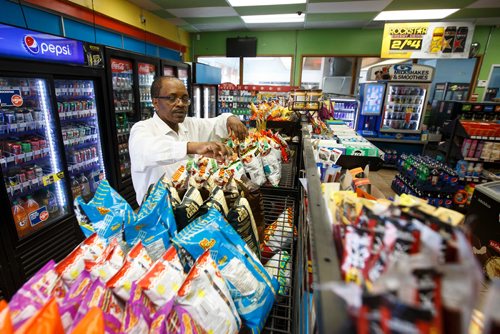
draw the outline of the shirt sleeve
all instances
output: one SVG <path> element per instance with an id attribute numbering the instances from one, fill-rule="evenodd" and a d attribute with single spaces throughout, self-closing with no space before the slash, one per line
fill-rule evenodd
<path id="1" fill-rule="evenodd" d="M 178 141 L 168 137 L 155 135 L 145 124 L 137 123 L 132 127 L 129 142 L 129 149 L 131 161 L 131 167 L 133 171 L 142 172 L 148 168 L 171 164 L 186 159 L 187 153 L 187 141 Z"/>
<path id="2" fill-rule="evenodd" d="M 198 137 L 198 141 L 204 142 L 205 141 L 212 141 L 228 137 L 227 124 L 227 119 L 234 115 L 230 113 L 224 113 L 216 117 L 207 119 L 192 118 L 193 126 L 197 127 Z"/>

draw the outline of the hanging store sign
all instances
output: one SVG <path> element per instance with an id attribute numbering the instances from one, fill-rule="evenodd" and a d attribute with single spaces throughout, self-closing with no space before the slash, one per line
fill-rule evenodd
<path id="1" fill-rule="evenodd" d="M 372 66 L 367 73 L 367 81 L 379 81 L 383 80 L 398 81 L 425 82 L 430 82 L 433 80 L 434 72 L 434 68 L 430 66 L 417 64 L 393 64 L 391 65 L 382 65 Z"/>
<path id="2" fill-rule="evenodd" d="M 416 58 L 420 59 L 427 58 L 468 58 L 474 30 L 474 25 L 467 22 L 424 22 L 420 23 L 386 23 L 384 29 L 381 53 L 381 58 Z"/>
<path id="3" fill-rule="evenodd" d="M 2 41 L 0 44 L 0 56 L 21 58 L 38 61 L 54 61 L 60 63 L 85 64 L 83 46 L 82 42 L 52 35 L 47 34 L 25 29 L 18 28 L 6 25 L 0 24 L 0 34 Z"/>

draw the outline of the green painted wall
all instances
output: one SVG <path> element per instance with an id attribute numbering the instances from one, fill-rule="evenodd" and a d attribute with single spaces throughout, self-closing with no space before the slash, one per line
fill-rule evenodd
<path id="1" fill-rule="evenodd" d="M 217 32 L 193 33 L 191 46 L 193 58 L 200 56 L 225 56 L 225 42 L 227 37 L 257 37 L 258 56 L 275 55 L 289 55 L 294 57 L 295 63 L 295 70 L 292 75 L 294 84 L 299 85 L 301 66 L 300 61 L 303 55 L 331 56 L 335 55 L 378 56 L 381 49 L 383 29 L 319 29 L 315 30 L 287 31 Z M 482 44 L 479 53 L 484 56 L 479 79 L 487 81 L 491 65 L 500 63 L 500 28 L 492 28 L 484 26 L 477 26 L 475 30 L 473 41 Z M 479 99 L 482 99 L 483 89 L 479 88 L 474 91 L 479 94 Z M 490 35 L 490 39 L 485 56 L 484 54 L 488 39 Z"/>

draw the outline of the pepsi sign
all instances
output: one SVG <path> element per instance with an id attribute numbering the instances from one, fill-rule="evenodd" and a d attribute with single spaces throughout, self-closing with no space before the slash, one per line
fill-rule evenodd
<path id="1" fill-rule="evenodd" d="M 85 64 L 84 50 L 82 42 L 52 35 L 36 32 L 30 30 L 18 28 L 0 24 L 0 37 L 2 40 L 0 44 L 0 56 L 13 57 L 35 60 L 55 61 L 59 63 Z"/>

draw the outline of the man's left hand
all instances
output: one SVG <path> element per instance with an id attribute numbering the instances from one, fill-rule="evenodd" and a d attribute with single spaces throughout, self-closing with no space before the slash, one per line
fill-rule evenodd
<path id="1" fill-rule="evenodd" d="M 243 124 L 237 116 L 232 116 L 227 119 L 227 128 L 229 133 L 233 133 L 238 139 L 242 140 L 248 135 L 248 131 L 244 124 Z"/>

